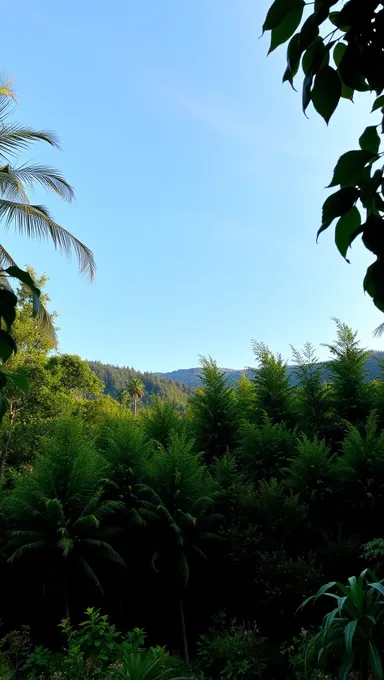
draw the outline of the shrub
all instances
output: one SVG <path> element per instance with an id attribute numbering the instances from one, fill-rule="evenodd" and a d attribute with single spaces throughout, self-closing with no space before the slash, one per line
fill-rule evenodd
<path id="1" fill-rule="evenodd" d="M 255 623 L 246 626 L 233 620 L 229 628 L 222 628 L 225 623 L 225 616 L 221 615 L 216 621 L 216 625 L 210 629 L 206 635 L 201 635 L 197 644 L 198 650 L 197 654 L 200 667 L 204 674 L 211 678 L 227 680 L 252 680 L 256 678 L 262 678 L 266 665 L 266 640 L 260 636 Z"/>

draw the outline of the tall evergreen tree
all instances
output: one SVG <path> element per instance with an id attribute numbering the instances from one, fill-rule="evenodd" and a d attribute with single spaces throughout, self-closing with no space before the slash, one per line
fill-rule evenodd
<path id="1" fill-rule="evenodd" d="M 324 435 L 329 424 L 331 407 L 330 400 L 330 392 L 328 386 L 324 382 L 324 365 L 320 363 L 316 355 L 315 349 L 311 343 L 306 343 L 301 351 L 292 347 L 293 357 L 295 364 L 295 378 L 297 382 L 298 388 L 295 392 L 296 400 L 297 417 L 304 432 L 310 437 L 320 436 Z"/>
<path id="2" fill-rule="evenodd" d="M 211 461 L 216 457 L 223 455 L 227 449 L 231 450 L 235 446 L 238 426 L 235 397 L 233 388 L 229 385 L 225 375 L 218 367 L 216 362 L 211 358 L 201 357 L 201 377 L 202 387 L 196 390 L 190 401 L 190 407 L 193 432 L 196 442 L 197 449 L 205 454 L 207 460 Z"/>
<path id="3" fill-rule="evenodd" d="M 264 411 L 273 422 L 290 422 L 292 418 L 291 403 L 292 392 L 286 366 L 280 354 L 274 355 L 264 343 L 253 341 L 252 345 L 254 354 L 258 364 L 255 374 L 254 381 L 256 389 L 256 396 L 258 408 L 260 412 Z"/>
<path id="4" fill-rule="evenodd" d="M 370 407 L 368 390 L 365 381 L 367 376 L 366 361 L 369 355 L 368 351 L 360 346 L 357 335 L 349 326 L 338 319 L 334 318 L 336 326 L 336 339 L 334 343 L 322 345 L 330 350 L 332 360 L 326 365 L 332 385 L 334 405 L 340 419 L 344 419 L 353 424 L 361 424 L 369 414 Z"/>

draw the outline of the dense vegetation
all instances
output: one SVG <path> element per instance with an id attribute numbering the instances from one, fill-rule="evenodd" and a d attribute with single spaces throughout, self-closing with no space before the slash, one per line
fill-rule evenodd
<path id="1" fill-rule="evenodd" d="M 122 393 L 128 390 L 129 383 L 134 378 L 138 378 L 144 383 L 144 395 L 140 403 L 145 405 L 149 404 L 153 396 L 156 396 L 176 402 L 182 409 L 186 405 L 188 395 L 192 393 L 189 386 L 174 380 L 148 372 L 141 373 L 133 368 L 125 367 L 120 367 L 108 364 L 104 364 L 99 361 L 88 361 L 88 364 L 92 370 L 104 384 L 104 393 L 118 400 Z"/>
<path id="2" fill-rule="evenodd" d="M 378 362 L 378 379 L 367 382 L 367 354 L 349 327 L 336 320 L 336 341 L 329 346 L 328 382 L 324 379 L 312 345 L 294 351 L 298 385 L 291 385 L 284 362 L 262 343 L 254 342 L 255 373 L 232 386 L 212 359 L 202 359 L 200 387 L 191 394 L 183 411 L 172 400 L 156 397 L 133 413 L 133 394 L 141 401 L 142 383 L 136 378 L 118 400 L 102 393 L 105 387 L 86 362 L 75 356 L 55 353 L 57 339 L 31 313 L 31 292 L 21 284 L 14 332 L 19 351 L 10 361 L 12 369 L 28 376 L 29 389 L 26 395 L 15 386 L 5 388 L 10 405 L 0 429 L 1 470 L 1 611 L 3 639 L 0 643 L 0 662 L 4 678 L 17 668 L 17 677 L 41 678 L 66 677 L 156 677 L 165 671 L 173 677 L 187 674 L 180 658 L 191 664 L 195 674 L 209 678 L 320 677 L 316 646 L 325 642 L 317 633 L 322 614 L 321 604 L 295 612 L 326 581 L 344 581 L 367 565 L 380 577 L 384 562 L 384 541 L 381 518 L 384 507 L 384 367 Z M 327 672 L 335 665 L 333 648 L 329 647 Z M 374 577 L 362 576 L 367 589 Z M 45 279 L 34 276 L 43 292 Z M 144 672 L 141 664 L 153 665 L 153 670 Z"/>

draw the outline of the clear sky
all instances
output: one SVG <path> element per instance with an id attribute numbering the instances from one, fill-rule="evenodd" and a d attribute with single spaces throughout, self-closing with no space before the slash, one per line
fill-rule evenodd
<path id="1" fill-rule="evenodd" d="M 57 220 L 87 243 L 94 251 L 99 269 L 93 286 L 78 277 L 76 267 L 47 244 L 33 244 L 10 232 L 2 238 L 21 265 L 30 264 L 40 273 L 48 273 L 52 307 L 59 312 L 61 350 L 119 365 L 134 365 L 137 369 L 165 371 L 198 365 L 198 354 L 212 354 L 222 366 L 240 368 L 252 363 L 250 338 L 262 340 L 289 360 L 291 344 L 330 342 L 335 333 L 330 317 L 337 316 L 359 330 L 362 341 L 371 348 L 384 349 L 384 341 L 373 341 L 372 330 L 384 319 L 361 289 L 365 268 L 373 258 L 361 245 L 354 247 L 349 266 L 336 251 L 331 229 L 314 243 L 322 204 L 337 156 L 355 146 L 367 119 L 368 105 L 344 102 L 328 127 L 310 108 L 308 121 L 301 112 L 300 95 L 281 83 L 286 51 L 282 48 L 267 59 L 268 37 L 258 40 L 268 0 L 67 0 L 63 2 L 21 0 L 3 7 L 2 68 L 14 78 L 19 101 L 16 118 L 28 125 L 56 130 L 62 142 L 63 153 L 35 146 L 28 158 L 58 166 L 76 189 L 77 202 L 67 205 L 50 196 L 37 197 L 52 209 Z"/>

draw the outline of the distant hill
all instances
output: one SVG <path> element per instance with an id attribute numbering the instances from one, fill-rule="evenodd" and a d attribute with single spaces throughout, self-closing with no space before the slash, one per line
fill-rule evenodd
<path id="1" fill-rule="evenodd" d="M 176 381 L 189 387 L 194 388 L 200 385 L 199 376 L 201 372 L 201 367 L 195 367 L 197 368 L 181 369 L 166 373 L 155 373 L 159 378 Z M 384 359 L 384 352 L 372 352 L 367 360 L 366 367 L 368 372 L 367 377 L 367 382 L 377 377 L 379 373 L 379 365 L 377 361 L 378 358 Z M 251 379 L 254 375 L 254 369 L 246 369 L 240 370 L 223 368 L 221 369 L 226 375 L 229 382 L 233 384 L 239 380 L 243 372 Z M 288 365 L 287 369 L 292 385 L 296 384 L 295 374 L 296 368 L 294 365 Z M 324 380 L 327 380 L 327 367 L 324 363 Z"/>
<path id="2" fill-rule="evenodd" d="M 93 371 L 104 383 L 104 393 L 112 397 L 117 399 L 122 391 L 127 389 L 129 382 L 132 377 L 138 377 L 143 381 L 145 388 L 145 394 L 142 401 L 143 404 L 149 404 L 153 396 L 157 396 L 174 401 L 182 408 L 187 402 L 188 397 L 192 390 L 188 385 L 182 384 L 170 378 L 162 377 L 152 373 L 146 372 L 142 373 L 128 367 L 120 367 L 108 364 L 104 364 L 98 361 L 88 361 L 87 363 Z"/>

